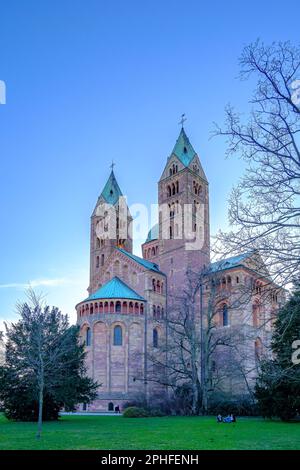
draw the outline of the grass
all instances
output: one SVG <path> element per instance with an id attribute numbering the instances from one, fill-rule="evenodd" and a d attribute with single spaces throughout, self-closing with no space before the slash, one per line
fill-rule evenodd
<path id="1" fill-rule="evenodd" d="M 285 423 L 278 421 L 271 421 L 258 418 L 240 418 L 236 424 L 217 424 L 214 417 L 174 417 L 152 418 L 126 419 L 122 417 L 100 416 L 64 416 L 57 422 L 49 422 L 44 424 L 42 438 L 38 442 L 35 437 L 36 429 L 36 423 L 12 422 L 7 420 L 4 416 L 0 414 L 0 450 L 11 450 L 48 449 L 55 450 L 72 449 L 85 450 L 90 449 L 123 450 L 138 449 L 171 450 L 234 449 L 300 449 L 300 423 Z"/>

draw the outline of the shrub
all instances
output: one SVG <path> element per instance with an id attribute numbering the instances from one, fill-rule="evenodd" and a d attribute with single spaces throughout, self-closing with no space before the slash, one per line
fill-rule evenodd
<path id="1" fill-rule="evenodd" d="M 148 411 L 146 409 L 134 406 L 132 406 L 127 408 L 126 408 L 123 414 L 123 417 L 128 418 L 142 418 L 149 417 L 150 415 Z"/>
<path id="2" fill-rule="evenodd" d="M 259 410 L 257 403 L 253 402 L 249 397 L 234 397 L 230 398 L 225 396 L 216 397 L 211 400 L 209 406 L 208 412 L 215 415 L 219 414 L 223 415 L 233 414 L 239 416 L 256 416 L 260 415 Z"/>

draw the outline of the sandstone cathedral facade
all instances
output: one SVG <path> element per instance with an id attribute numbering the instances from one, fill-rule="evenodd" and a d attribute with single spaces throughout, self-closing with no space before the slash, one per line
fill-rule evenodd
<path id="1" fill-rule="evenodd" d="M 195 329 L 207 328 L 210 320 L 218 337 L 236 338 L 239 343 L 227 353 L 221 340 L 218 354 L 211 354 L 210 364 L 216 385 L 229 393 L 234 393 L 237 389 L 244 393 L 252 386 L 257 373 L 257 359 L 267 350 L 275 316 L 282 297 L 279 289 L 270 279 L 258 252 L 239 253 L 235 256 L 212 263 L 210 257 L 209 186 L 199 158 L 182 127 L 179 136 L 162 172 L 158 185 L 159 223 L 150 230 L 146 241 L 142 246 L 142 258 L 132 253 L 131 218 L 113 170 L 99 198 L 91 218 L 89 297 L 76 305 L 77 320 L 87 353 L 86 361 L 88 374 L 100 384 L 97 400 L 87 408 L 92 411 L 106 411 L 122 405 L 140 395 L 149 396 L 162 393 L 165 386 L 153 379 L 154 362 L 151 358 L 159 354 L 165 354 L 166 371 L 168 367 L 167 341 L 168 335 L 168 318 L 177 313 L 176 301 L 186 289 L 188 272 L 202 278 L 195 299 Z M 114 223 L 109 213 L 109 208 L 113 208 Z M 207 313 L 210 307 L 212 311 L 210 318 Z"/>

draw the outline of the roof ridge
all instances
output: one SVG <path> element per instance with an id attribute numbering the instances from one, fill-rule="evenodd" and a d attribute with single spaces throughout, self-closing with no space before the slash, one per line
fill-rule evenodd
<path id="1" fill-rule="evenodd" d="M 117 276 L 115 276 L 100 287 L 86 299 L 83 302 L 91 300 L 110 298 L 126 298 L 134 300 L 140 300 L 145 301 L 144 297 L 143 297 Z M 126 290 L 118 295 L 114 294 L 114 288 L 115 290 L 119 287 L 113 285 L 117 283 Z M 106 292 L 105 291 L 108 287 L 112 287 L 112 292 Z M 113 286 L 108 286 L 111 284 Z M 101 293 L 103 291 L 106 293 Z"/>
<path id="2" fill-rule="evenodd" d="M 133 254 L 133 253 L 128 252 L 124 249 L 120 248 L 116 248 L 118 251 L 124 254 L 135 261 L 139 264 L 143 266 L 147 269 L 148 269 L 164 274 L 161 270 L 160 272 L 159 265 L 156 263 L 154 263 L 143 258 Z"/>

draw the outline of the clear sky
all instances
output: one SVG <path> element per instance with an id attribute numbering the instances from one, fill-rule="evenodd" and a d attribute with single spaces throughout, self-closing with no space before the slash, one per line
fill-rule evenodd
<path id="1" fill-rule="evenodd" d="M 74 305 L 86 295 L 89 265 L 89 219 L 97 198 L 109 175 L 111 160 L 116 162 L 115 174 L 129 204 L 140 203 L 149 205 L 157 201 L 157 182 L 180 130 L 178 122 L 182 113 L 187 114 L 186 131 L 201 160 L 210 183 L 210 202 L 212 233 L 226 225 L 227 199 L 232 185 L 237 181 L 243 170 L 241 161 L 225 159 L 226 143 L 221 139 L 210 139 L 214 121 L 223 123 L 225 105 L 230 102 L 247 113 L 251 89 L 250 84 L 237 81 L 238 58 L 244 46 L 258 37 L 268 43 L 279 40 L 290 40 L 296 44 L 299 39 L 299 2 L 292 0 L 286 3 L 260 0 L 203 2 L 194 0 L 109 1 L 97 0 L 0 0 L 0 80 L 6 81 L 7 103 L 0 106 L 1 218 L 0 245 L 0 321 L 16 319 L 14 306 L 17 299 L 23 299 L 24 286 L 29 283 L 46 293 L 49 304 L 58 306 L 74 320 Z M 138 255 L 140 240 L 136 240 L 135 250 Z"/>

